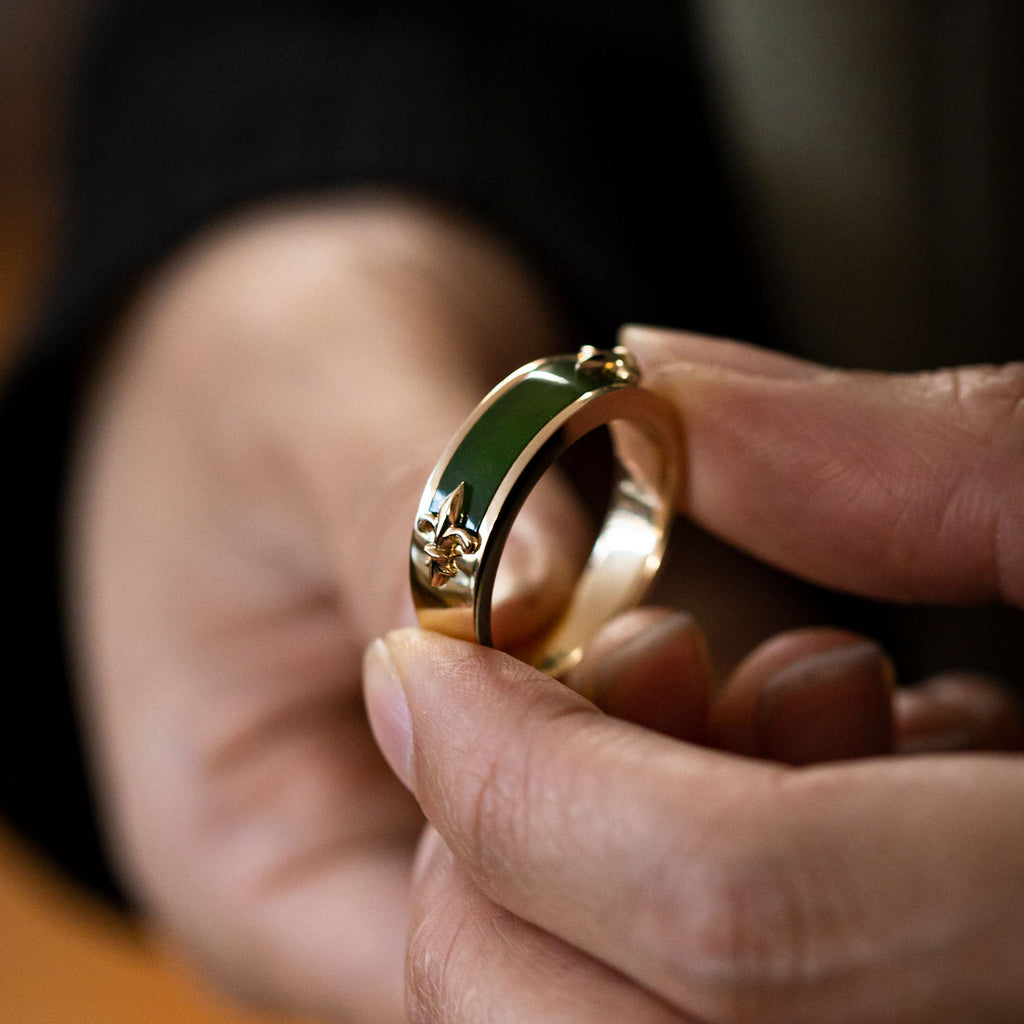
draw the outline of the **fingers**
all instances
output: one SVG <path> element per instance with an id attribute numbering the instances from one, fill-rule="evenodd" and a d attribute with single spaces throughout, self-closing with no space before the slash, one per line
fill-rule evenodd
<path id="1" fill-rule="evenodd" d="M 808 628 L 784 632 L 759 646 L 737 668 L 714 698 L 711 665 L 703 635 L 689 615 L 642 607 L 611 621 L 588 646 L 584 660 L 566 682 L 611 715 L 690 742 L 704 743 L 729 752 L 797 765 L 886 754 L 989 750 L 1013 751 L 1024 749 L 1024 704 L 998 681 L 977 673 L 950 673 L 896 691 L 892 661 L 878 645 L 844 629 Z"/>
<path id="2" fill-rule="evenodd" d="M 962 1020 L 981 1007 L 986 1019 L 1010 1020 L 1022 1010 L 1015 962 L 1024 937 L 1024 898 L 1018 884 L 1024 861 L 1018 818 L 1024 787 L 1020 764 L 1012 758 L 867 760 L 796 771 L 694 747 L 615 720 L 559 685 L 503 655 L 443 638 L 403 631 L 368 655 L 367 672 L 376 681 L 371 704 L 390 699 L 405 706 L 412 751 L 404 754 L 405 776 L 461 868 L 489 900 L 698 1018 L 799 1021 Z"/>
<path id="3" fill-rule="evenodd" d="M 625 1021 L 641 1024 L 682 1024 L 685 1018 L 619 974 L 489 900 L 466 873 L 433 830 L 427 831 L 418 861 L 410 921 L 406 973 L 407 1011 L 411 1020 L 449 1024 L 542 1021 L 546 1024 L 620 1024 Z"/>
<path id="4" fill-rule="evenodd" d="M 567 681 L 569 686 L 612 715 L 691 742 L 702 742 L 706 739 L 708 708 L 712 682 L 711 661 L 702 632 L 688 615 L 655 608 L 640 608 L 621 615 L 605 626 L 588 644 L 582 661 Z"/>
<path id="5" fill-rule="evenodd" d="M 1012 603 L 1024 604 L 1024 476 L 1018 471 L 1024 457 L 1024 364 L 967 368 L 912 375 L 835 372 L 733 343 L 724 344 L 670 332 L 631 328 L 623 336 L 644 366 L 648 386 L 671 399 L 683 419 L 689 472 L 682 501 L 695 518 L 727 540 L 795 574 L 874 597 L 911 600 L 976 601 L 997 597 Z"/>
<path id="6" fill-rule="evenodd" d="M 611 715 L 690 742 L 705 743 L 729 752 L 794 764 L 879 755 L 892 752 L 894 673 L 889 659 L 877 645 L 845 630 L 818 628 L 787 631 L 762 644 L 733 672 L 721 692 L 712 697 L 714 686 L 711 663 L 702 632 L 688 615 L 643 607 L 612 620 L 588 645 L 584 660 L 566 682 Z"/>
<path id="7" fill-rule="evenodd" d="M 405 717 L 404 734 L 412 749 L 387 751 L 397 732 L 377 736 L 451 850 L 486 896 L 512 913 L 642 983 L 658 981 L 658 995 L 673 987 L 663 975 L 663 951 L 654 949 L 649 936 L 641 937 L 652 918 L 659 919 L 667 893 L 651 877 L 650 865 L 635 862 L 638 849 L 654 863 L 686 862 L 686 841 L 676 828 L 665 829 L 668 807 L 676 805 L 688 768 L 679 776 L 670 760 L 677 743 L 605 716 L 584 699 L 516 661 L 495 652 L 424 633 L 404 631 L 372 646 L 365 662 L 371 720 Z M 704 752 L 699 772 L 709 784 L 718 774 L 714 754 Z M 702 814 L 718 812 L 705 800 Z"/>
<path id="8" fill-rule="evenodd" d="M 920 753 L 962 750 L 993 750 L 1016 751 L 1024 749 L 1024 709 L 1020 699 L 990 677 L 965 672 L 947 674 L 933 678 L 918 686 L 897 693 L 895 708 L 897 732 L 897 749 L 902 753 Z"/>
<path id="9" fill-rule="evenodd" d="M 716 746 L 740 754 L 796 764 L 808 764 L 830 760 L 886 754 L 892 750 L 894 673 L 890 662 L 880 647 L 844 630 L 818 628 L 789 631 L 766 641 L 739 666 L 714 704 L 710 728 L 711 742 Z"/>

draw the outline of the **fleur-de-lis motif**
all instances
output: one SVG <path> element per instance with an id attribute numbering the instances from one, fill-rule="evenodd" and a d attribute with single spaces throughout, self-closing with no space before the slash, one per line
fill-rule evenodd
<path id="1" fill-rule="evenodd" d="M 624 346 L 616 346 L 610 350 L 605 350 L 584 344 L 577 353 L 575 368 L 577 372 L 589 376 L 603 377 L 607 379 L 635 385 L 640 383 L 641 374 L 637 363 L 631 352 Z"/>
<path id="2" fill-rule="evenodd" d="M 448 495 L 436 513 L 428 513 L 418 521 L 417 527 L 423 534 L 432 535 L 432 540 L 424 545 L 423 550 L 430 559 L 431 586 L 440 587 L 458 573 L 457 559 L 474 552 L 480 547 L 480 538 L 475 532 L 459 525 L 465 493 L 465 484 L 461 481 L 456 488 Z"/>

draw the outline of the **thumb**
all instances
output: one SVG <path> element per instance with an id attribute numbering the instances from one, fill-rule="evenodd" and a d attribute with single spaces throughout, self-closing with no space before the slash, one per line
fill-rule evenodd
<path id="1" fill-rule="evenodd" d="M 681 414 L 689 473 L 681 499 L 692 516 L 724 539 L 788 571 L 824 584 L 883 599 L 962 602 L 999 598 L 1022 606 L 1024 595 L 1024 364 L 968 367 L 917 374 L 889 374 L 830 370 L 748 346 L 644 328 L 627 328 L 623 339 L 642 362 L 649 387 L 669 398 Z"/>
<path id="2" fill-rule="evenodd" d="M 508 962 L 516 963 L 518 943 L 537 949 L 538 930 L 660 999 L 686 1020 L 859 1021 L 1022 1020 L 1019 962 L 1024 934 L 1024 900 L 1019 883 L 1024 857 L 1018 820 L 1024 780 L 1013 757 L 867 759 L 828 766 L 788 769 L 679 742 L 602 714 L 567 688 L 502 654 L 421 631 L 402 631 L 372 645 L 366 656 L 366 698 L 378 741 L 473 885 L 473 890 L 535 928 L 503 933 Z M 493 930 L 493 915 L 481 927 L 447 930 L 427 976 L 473 961 L 476 1005 L 488 995 L 488 971 L 480 953 L 480 935 Z M 565 956 L 554 965 L 567 979 L 573 960 Z"/>

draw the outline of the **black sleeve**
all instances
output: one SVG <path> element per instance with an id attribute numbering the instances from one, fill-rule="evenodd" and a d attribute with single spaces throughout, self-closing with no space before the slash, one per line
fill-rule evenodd
<path id="1" fill-rule="evenodd" d="M 60 577 L 61 498 L 79 383 L 88 354 L 139 277 L 193 230 L 237 207 L 275 193 L 314 192 L 359 183 L 396 184 L 455 206 L 503 233 L 546 275 L 582 337 L 607 342 L 621 320 L 660 322 L 749 337 L 758 331 L 715 168 L 678 0 L 490 0 L 331 2 L 320 0 L 250 0 L 242 4 L 201 0 L 123 0 L 106 4 L 85 63 L 74 124 L 66 238 L 46 314 L 0 402 L 0 479 L 4 480 L 2 574 L 14 607 L 3 619 L 9 700 L 0 720 L 0 807 L 13 822 L 80 878 L 108 895 L 117 891 L 97 830 L 70 691 Z"/>

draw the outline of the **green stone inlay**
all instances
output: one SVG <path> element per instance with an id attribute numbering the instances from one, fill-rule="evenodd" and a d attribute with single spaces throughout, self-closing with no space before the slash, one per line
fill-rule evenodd
<path id="1" fill-rule="evenodd" d="M 538 368 L 498 397 L 471 428 L 451 458 L 441 478 L 430 508 L 435 513 L 449 493 L 463 481 L 466 486 L 463 512 L 467 528 L 476 531 L 502 481 L 526 446 L 552 418 L 583 395 L 602 385 L 591 378 L 583 378 L 575 373 L 573 361 L 560 364 L 554 362 Z"/>

